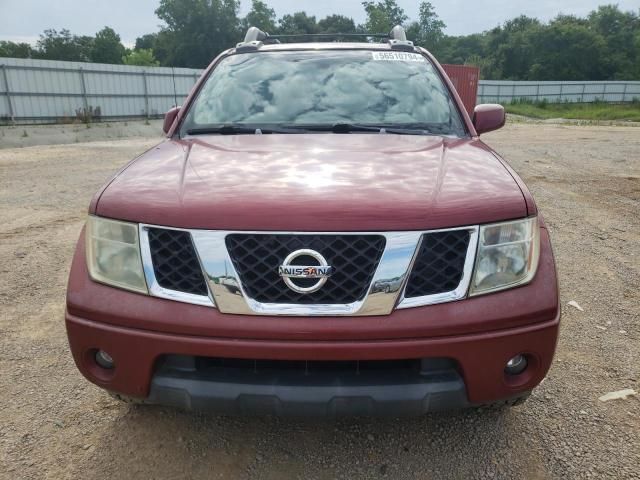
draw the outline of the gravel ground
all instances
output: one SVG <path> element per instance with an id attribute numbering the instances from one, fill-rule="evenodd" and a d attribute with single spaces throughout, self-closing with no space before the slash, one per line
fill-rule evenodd
<path id="1" fill-rule="evenodd" d="M 346 478 L 640 478 L 640 396 L 603 403 L 597 399 L 605 393 L 626 388 L 640 389 L 640 237 L 640 128 L 534 125 L 518 123 L 486 136 L 486 141 L 506 156 L 530 186 L 551 230 L 560 274 L 563 311 L 562 329 L 556 361 L 545 381 L 524 405 L 503 412 L 474 410 L 426 416 L 418 419 L 353 419 L 332 421 L 220 417 L 186 413 L 158 407 L 137 407 L 118 403 L 80 376 L 68 351 L 63 322 L 65 284 L 74 244 L 83 223 L 91 195 L 113 170 L 158 141 L 146 138 L 0 150 L 0 390 L 0 478 Z M 573 299 L 584 311 L 567 305 Z"/>
<path id="2" fill-rule="evenodd" d="M 20 125 L 5 127 L 0 127 L 0 148 L 12 148 L 43 145 L 65 144 L 106 140 L 112 140 L 136 137 L 161 137 L 162 120 L 153 119 L 148 121 L 108 122 L 86 124 L 82 123 L 39 125 Z"/>

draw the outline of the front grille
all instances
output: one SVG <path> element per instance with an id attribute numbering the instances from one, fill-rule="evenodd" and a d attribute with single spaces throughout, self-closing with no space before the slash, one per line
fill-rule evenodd
<path id="1" fill-rule="evenodd" d="M 448 292 L 456 289 L 462 279 L 467 251 L 471 233 L 467 230 L 448 231 L 436 232 L 424 234 L 421 245 L 408 281 L 405 293 L 405 298 L 411 298 Z"/>
<path id="2" fill-rule="evenodd" d="M 189 232 L 156 228 L 148 228 L 149 244 L 155 277 L 159 285 L 163 288 L 198 295 L 207 295 L 208 291 L 200 265 Z"/>
<path id="3" fill-rule="evenodd" d="M 231 234 L 226 237 L 226 244 L 235 268 L 248 296 L 261 303 L 324 304 L 349 304 L 363 299 L 366 294 L 385 247 L 385 237 L 378 235 L 328 235 L 306 234 L 292 235 L 268 234 Z M 311 249 L 320 253 L 334 269 L 334 273 L 320 290 L 312 293 L 302 294 L 290 290 L 278 274 L 278 268 L 289 254 L 300 249 Z"/>

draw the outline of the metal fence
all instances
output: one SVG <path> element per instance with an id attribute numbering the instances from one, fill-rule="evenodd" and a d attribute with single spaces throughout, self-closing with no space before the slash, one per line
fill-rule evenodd
<path id="1" fill-rule="evenodd" d="M 479 84 L 478 97 L 478 103 L 507 103 L 523 99 L 534 101 L 588 103 L 599 101 L 614 103 L 630 102 L 636 99 L 640 100 L 640 81 L 537 81 L 501 81 L 481 80 Z"/>
<path id="2" fill-rule="evenodd" d="M 111 120 L 133 118 L 157 118 L 173 106 L 181 103 L 203 71 L 194 69 L 159 67 L 142 67 L 88 63 L 8 58 L 0 58 L 0 124 L 68 122 L 80 120 Z M 592 102 L 598 100 L 608 102 L 628 102 L 640 97 L 640 82 L 524 82 L 479 80 L 478 103 L 507 103 L 518 99 L 579 102 Z"/>
<path id="3" fill-rule="evenodd" d="M 110 120 L 133 118 L 153 118 L 162 116 L 172 106 L 180 104 L 201 74 L 201 70 L 163 67 L 148 67 L 24 59 L 0 58 L 0 123 L 40 123 L 73 121 L 77 119 Z"/>

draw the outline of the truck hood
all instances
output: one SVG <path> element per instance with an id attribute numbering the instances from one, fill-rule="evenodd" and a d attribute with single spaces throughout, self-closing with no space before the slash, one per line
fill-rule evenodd
<path id="1" fill-rule="evenodd" d="M 167 140 L 133 161 L 111 180 L 94 203 L 93 213 L 107 217 L 165 226 L 225 230 L 330 231 L 386 231 L 432 229 L 483 223 L 527 216 L 527 209 L 523 193 L 511 174 L 486 145 L 476 139 L 451 139 L 433 136 L 378 134 L 271 134 L 259 135 L 202 136 L 191 140 Z"/>

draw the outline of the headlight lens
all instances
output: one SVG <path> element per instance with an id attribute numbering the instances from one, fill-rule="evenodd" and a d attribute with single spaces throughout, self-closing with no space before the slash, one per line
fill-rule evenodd
<path id="1" fill-rule="evenodd" d="M 476 295 L 509 288 L 529 282 L 535 274 L 537 268 L 539 255 L 539 229 L 537 216 L 523 220 L 480 226 L 478 250 L 470 295 Z"/>
<path id="2" fill-rule="evenodd" d="M 86 241 L 87 263 L 90 275 L 94 280 L 118 287 L 143 293 L 148 293 L 141 260 L 137 224 L 112 220 L 90 216 L 87 223 L 86 234 Z"/>

